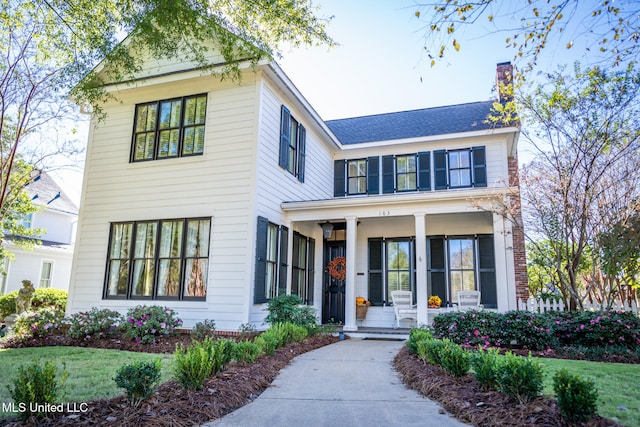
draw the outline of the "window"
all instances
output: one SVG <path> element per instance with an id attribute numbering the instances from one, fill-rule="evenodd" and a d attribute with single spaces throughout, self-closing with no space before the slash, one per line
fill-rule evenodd
<path id="1" fill-rule="evenodd" d="M 476 236 L 448 237 L 437 236 L 427 238 L 428 264 L 428 295 L 439 295 L 445 303 L 450 304 L 456 302 L 457 294 L 460 290 L 480 290 L 483 305 L 488 308 L 497 308 L 495 261 L 493 235 L 478 235 Z"/>
<path id="2" fill-rule="evenodd" d="M 256 255 L 254 289 L 254 303 L 258 304 L 267 302 L 268 300 L 286 292 L 286 281 L 288 249 L 288 228 L 269 222 L 265 217 L 258 217 L 256 237 Z"/>
<path id="3" fill-rule="evenodd" d="M 448 151 L 444 150 L 434 151 L 434 166 L 435 190 L 451 188 L 480 187 L 486 187 L 487 183 L 486 160 L 485 147 L 472 147 L 471 149 L 453 150 Z"/>
<path id="4" fill-rule="evenodd" d="M 108 262 L 105 289 L 105 298 L 156 299 L 205 299 L 206 293 L 210 232 L 210 219 L 187 219 L 117 223 L 111 224 Z"/>
<path id="5" fill-rule="evenodd" d="M 293 240 L 293 252 L 292 271 L 291 294 L 299 296 L 305 304 L 309 305 L 313 304 L 313 299 L 314 277 L 315 240 L 302 235 L 298 233 L 294 233 Z"/>
<path id="6" fill-rule="evenodd" d="M 29 213 L 27 214 L 23 214 L 21 222 L 21 225 L 26 229 L 31 229 L 33 225 L 33 213 Z"/>
<path id="7" fill-rule="evenodd" d="M 53 265 L 53 261 L 44 261 L 42 262 L 39 288 L 49 288 L 51 285 Z"/>
<path id="8" fill-rule="evenodd" d="M 457 150 L 448 152 L 449 170 L 449 185 L 451 188 L 460 187 L 467 187 L 471 186 L 471 150 Z"/>
<path id="9" fill-rule="evenodd" d="M 416 297 L 415 286 L 415 267 L 414 238 L 393 239 L 371 238 L 369 242 L 369 299 L 373 305 L 382 305 L 391 302 L 391 292 L 397 290 L 407 290 L 413 292 L 414 302 Z"/>
<path id="10" fill-rule="evenodd" d="M 349 195 L 360 194 L 365 194 L 367 191 L 367 159 L 360 159 L 358 160 L 351 160 L 347 162 L 347 178 L 348 184 L 347 186 Z"/>
<path id="11" fill-rule="evenodd" d="M 304 182 L 304 177 L 306 150 L 306 129 L 296 119 L 292 117 L 290 112 L 285 106 L 281 106 L 281 113 L 280 136 L 280 142 L 279 165 L 297 178 L 300 182 Z"/>
<path id="12" fill-rule="evenodd" d="M 131 162 L 179 157 L 202 154 L 204 147 L 204 135 L 207 98 L 206 94 L 166 100 L 136 105 L 132 155 Z"/>
<path id="13" fill-rule="evenodd" d="M 392 156 L 382 156 L 382 193 L 387 194 L 397 192 L 422 191 L 431 191 L 431 177 L 430 152 L 423 152 L 415 154 Z"/>

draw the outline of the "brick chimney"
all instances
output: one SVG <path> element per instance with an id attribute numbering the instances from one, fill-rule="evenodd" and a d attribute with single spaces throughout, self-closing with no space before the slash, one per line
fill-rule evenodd
<path id="1" fill-rule="evenodd" d="M 512 94 L 504 93 L 504 87 L 512 85 L 513 75 L 513 66 L 510 62 L 497 63 L 496 74 L 496 89 L 498 93 L 498 101 L 502 103 L 505 102 L 510 101 L 514 98 Z"/>

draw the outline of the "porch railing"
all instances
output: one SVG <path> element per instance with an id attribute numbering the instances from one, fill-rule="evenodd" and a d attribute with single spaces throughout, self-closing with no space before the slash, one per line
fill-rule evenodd
<path id="1" fill-rule="evenodd" d="M 553 301 L 549 300 L 545 301 L 541 299 L 530 298 L 525 301 L 521 299 L 518 300 L 518 304 L 519 310 L 524 310 L 542 313 L 553 310 L 562 311 L 568 309 L 562 301 Z M 631 300 L 631 303 L 627 302 L 623 304 L 619 302 L 612 304 L 610 308 L 598 303 L 584 302 L 584 310 L 589 311 L 599 311 L 606 310 L 621 311 L 625 312 L 630 311 L 637 315 L 640 311 L 636 302 Z"/>

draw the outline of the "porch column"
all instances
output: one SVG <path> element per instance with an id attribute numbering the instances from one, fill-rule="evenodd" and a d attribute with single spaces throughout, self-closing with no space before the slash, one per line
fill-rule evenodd
<path id="1" fill-rule="evenodd" d="M 283 224 L 289 230 L 288 235 L 287 242 L 287 246 L 288 250 L 286 263 L 287 267 L 286 286 L 286 294 L 291 294 L 292 279 L 292 275 L 293 255 L 293 234 L 292 221 L 287 220 Z"/>
<path id="2" fill-rule="evenodd" d="M 355 306 L 356 262 L 357 222 L 355 217 L 346 217 L 346 271 L 345 294 L 345 324 L 343 328 L 344 331 L 357 331 Z"/>
<path id="3" fill-rule="evenodd" d="M 497 305 L 498 311 L 506 311 L 510 309 L 510 300 L 515 297 L 515 288 L 511 291 L 509 286 L 508 261 L 507 244 L 505 225 L 505 218 L 493 212 L 493 228 L 495 261 L 496 279 Z"/>
<path id="4" fill-rule="evenodd" d="M 426 233 L 426 223 L 425 225 L 426 215 L 423 213 L 415 213 L 415 234 L 416 266 L 416 287 L 418 326 L 424 325 L 428 325 L 428 318 L 427 271 Z"/>

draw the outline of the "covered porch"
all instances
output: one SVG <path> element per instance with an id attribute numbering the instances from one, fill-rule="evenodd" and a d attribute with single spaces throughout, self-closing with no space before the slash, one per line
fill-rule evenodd
<path id="1" fill-rule="evenodd" d="M 457 290 L 471 288 L 486 292 L 485 307 L 504 311 L 516 308 L 516 299 L 510 224 L 501 216 L 478 207 L 473 201 L 473 189 L 442 193 L 424 193 L 283 203 L 282 208 L 288 218 L 287 226 L 295 232 L 312 234 L 315 239 L 316 264 L 312 299 L 323 323 L 341 323 L 344 332 L 351 332 L 392 329 L 397 326 L 389 291 L 398 289 L 411 290 L 417 306 L 417 325 L 429 325 L 434 316 L 452 306 Z M 339 256 L 345 257 L 346 265 L 343 281 L 332 278 L 327 269 L 329 262 Z M 364 319 L 357 319 L 355 300 L 360 296 L 372 302 Z M 427 308 L 429 295 L 440 295 L 444 306 L 439 312 Z M 416 322 L 407 319 L 401 321 L 400 328 L 414 326 Z M 456 258 L 464 252 L 464 263 L 457 263 Z M 495 197 L 501 197 L 502 193 L 495 191 Z"/>

